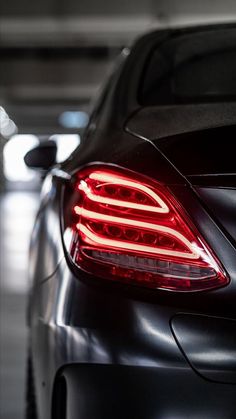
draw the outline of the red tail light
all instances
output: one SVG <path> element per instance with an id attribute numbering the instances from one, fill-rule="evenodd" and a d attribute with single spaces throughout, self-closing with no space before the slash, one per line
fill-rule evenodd
<path id="1" fill-rule="evenodd" d="M 103 165 L 86 167 L 78 173 L 78 181 L 73 196 L 73 202 L 67 222 L 65 233 L 65 241 L 71 257 L 73 261 L 79 268 L 96 276 L 147 287 L 178 291 L 194 291 L 205 290 L 225 285 L 229 281 L 220 264 L 196 229 L 192 224 L 183 210 L 166 186 L 120 168 Z"/>

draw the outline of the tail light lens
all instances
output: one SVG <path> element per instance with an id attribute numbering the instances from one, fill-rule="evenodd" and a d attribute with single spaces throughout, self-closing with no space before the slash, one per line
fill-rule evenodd
<path id="1" fill-rule="evenodd" d="M 86 272 L 114 281 L 119 281 L 152 288 L 179 291 L 197 291 L 210 289 L 222 286 L 228 283 L 228 279 L 221 265 L 191 222 L 183 209 L 172 195 L 167 187 L 140 175 L 123 169 L 107 165 L 94 165 L 78 171 L 77 180 L 73 191 L 67 198 L 67 208 L 65 220 L 65 231 L 64 235 L 66 246 L 73 263 Z"/>

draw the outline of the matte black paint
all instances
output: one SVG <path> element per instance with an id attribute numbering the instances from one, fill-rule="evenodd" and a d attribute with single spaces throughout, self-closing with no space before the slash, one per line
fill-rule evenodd
<path id="1" fill-rule="evenodd" d="M 169 161 L 156 141 L 127 131 L 126 122 L 140 107 L 137 98 L 138 85 L 144 65 L 151 49 L 168 37 L 201 29 L 162 31 L 141 38 L 127 58 L 124 54 L 102 97 L 96 104 L 87 130 L 80 146 L 67 161 L 48 175 L 43 186 L 42 199 L 32 237 L 30 253 L 30 276 L 32 288 L 29 304 L 30 345 L 34 368 L 39 419 L 150 418 L 162 419 L 179 418 L 236 419 L 236 391 L 235 376 L 236 264 L 236 249 L 233 240 L 233 228 L 227 227 L 229 210 L 233 215 L 235 207 L 228 198 L 227 211 L 216 212 L 205 195 L 191 185 L 191 181 L 173 159 Z M 65 191 L 70 188 L 77 170 L 85 164 L 98 161 L 116 164 L 144 174 L 166 184 L 181 203 L 222 264 L 230 279 L 229 286 L 212 291 L 188 294 L 144 290 L 139 288 L 112 284 L 74 269 L 70 263 L 64 250 L 61 231 Z M 217 362 L 207 359 L 214 343 Z M 141 119 L 147 133 L 149 129 L 149 117 L 146 111 L 147 120 Z M 58 415 L 57 403 L 64 406 Z M 196 342 L 196 351 L 192 350 L 192 342 Z M 190 154 L 182 159 L 194 159 Z M 61 414 L 66 405 L 66 416 Z"/>
<path id="2" fill-rule="evenodd" d="M 212 381 L 228 383 L 236 383 L 236 341 L 235 337 L 236 327 L 236 321 L 223 318 L 181 314 L 174 316 L 171 323 L 174 334 L 183 352 L 193 368 L 202 376 Z"/>
<path id="3" fill-rule="evenodd" d="M 90 366 L 82 365 L 65 367 L 62 371 L 67 383 L 69 414 L 71 419 L 77 419 L 78 415 L 82 419 L 95 417 L 101 419 L 105 417 L 117 419 L 123 418 L 128 419 L 133 418 L 137 419 L 152 418 L 194 418 L 221 419 L 226 417 L 233 419 L 235 415 L 234 387 L 220 386 L 204 381 L 196 375 L 191 375 L 191 371 L 181 370 L 172 370 L 172 376 L 170 371 L 156 367 L 111 366 L 101 365 Z M 85 403 L 88 399 L 91 403 Z"/>

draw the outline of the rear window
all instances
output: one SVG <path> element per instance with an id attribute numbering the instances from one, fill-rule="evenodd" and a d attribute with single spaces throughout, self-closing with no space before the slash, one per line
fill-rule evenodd
<path id="1" fill-rule="evenodd" d="M 140 88 L 139 95 L 139 101 L 143 106 L 154 105 L 163 105 L 185 103 L 199 103 L 232 101 L 236 100 L 236 28 L 213 30 L 174 36 L 152 51 L 147 62 Z"/>

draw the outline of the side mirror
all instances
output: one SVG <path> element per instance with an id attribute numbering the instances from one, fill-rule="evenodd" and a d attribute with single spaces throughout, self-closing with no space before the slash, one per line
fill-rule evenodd
<path id="1" fill-rule="evenodd" d="M 43 141 L 38 145 L 29 151 L 27 153 L 24 158 L 25 163 L 29 168 L 34 169 L 38 169 L 42 171 L 48 171 L 56 162 L 57 146 L 55 142 L 51 140 L 46 140 L 48 141 Z"/>

